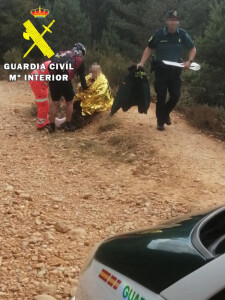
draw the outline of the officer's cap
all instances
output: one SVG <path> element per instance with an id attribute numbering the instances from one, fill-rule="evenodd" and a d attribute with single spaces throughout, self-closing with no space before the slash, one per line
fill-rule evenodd
<path id="1" fill-rule="evenodd" d="M 177 10 L 175 9 L 171 10 L 167 13 L 167 18 L 173 18 L 179 20 Z"/>

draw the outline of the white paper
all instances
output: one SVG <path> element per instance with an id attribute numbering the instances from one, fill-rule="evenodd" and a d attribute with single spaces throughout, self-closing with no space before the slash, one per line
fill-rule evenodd
<path id="1" fill-rule="evenodd" d="M 179 63 L 170 61 L 163 60 L 163 63 L 166 63 L 164 64 L 173 66 L 182 67 L 183 69 L 184 65 L 183 63 Z M 200 65 L 194 62 L 192 62 L 190 66 L 190 69 L 196 71 L 200 70 L 201 66 L 200 68 Z"/>

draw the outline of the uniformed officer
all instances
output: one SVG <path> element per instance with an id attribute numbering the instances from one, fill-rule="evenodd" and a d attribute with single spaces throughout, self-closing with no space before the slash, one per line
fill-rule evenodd
<path id="1" fill-rule="evenodd" d="M 188 49 L 188 60 L 184 62 L 184 68 L 190 68 L 190 65 L 194 59 L 196 54 L 196 49 L 192 40 L 185 30 L 178 28 L 179 24 L 179 19 L 176 10 L 172 10 L 167 13 L 166 27 L 155 32 L 153 36 L 150 37 L 148 45 L 144 51 L 140 62 L 137 66 L 138 68 L 143 66 L 149 57 L 153 48 L 155 51 L 155 58 L 152 63 L 152 68 L 155 72 L 155 83 L 154 85 L 157 96 L 156 109 L 157 125 L 157 129 L 161 131 L 165 129 L 164 124 L 171 125 L 170 113 L 176 105 L 179 99 L 181 91 L 181 81 L 180 77 L 182 69 L 183 68 L 165 65 L 161 60 L 165 60 L 175 62 L 181 62 L 182 60 L 183 49 Z M 167 90 L 169 93 L 169 99 L 166 103 Z"/>

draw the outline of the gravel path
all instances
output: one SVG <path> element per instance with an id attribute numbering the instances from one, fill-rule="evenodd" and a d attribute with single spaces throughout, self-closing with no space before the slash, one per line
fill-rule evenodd
<path id="1" fill-rule="evenodd" d="M 158 132 L 155 127 L 154 104 L 147 115 L 138 114 L 135 107 L 126 113 L 118 112 L 113 118 L 109 118 L 107 113 L 100 114 L 91 124 L 73 133 L 64 133 L 60 131 L 50 135 L 45 131 L 38 132 L 35 128 L 35 119 L 31 114 L 31 107 L 33 96 L 28 83 L 20 82 L 13 83 L 0 81 L 0 134 L 1 138 L 0 153 L 1 160 L 0 169 L 0 299 L 50 299 L 70 299 L 74 292 L 82 265 L 87 254 L 95 243 L 111 235 L 158 224 L 170 218 L 186 214 L 195 210 L 204 209 L 224 204 L 225 184 L 225 144 L 190 127 L 179 114 L 173 113 L 172 118 L 173 124 L 163 132 Z M 37 295 L 50 295 L 55 298 L 43 297 Z"/>

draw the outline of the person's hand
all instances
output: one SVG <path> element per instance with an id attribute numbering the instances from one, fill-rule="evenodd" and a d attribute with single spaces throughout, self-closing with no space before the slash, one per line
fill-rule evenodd
<path id="1" fill-rule="evenodd" d="M 142 63 L 138 63 L 137 65 L 137 69 L 142 68 L 143 68 L 143 64 Z"/>
<path id="2" fill-rule="evenodd" d="M 184 64 L 184 68 L 187 69 L 189 69 L 191 64 L 191 61 L 189 60 L 183 63 Z"/>
<path id="3" fill-rule="evenodd" d="M 88 89 L 88 86 L 84 87 L 84 89 L 81 85 L 78 89 L 79 92 L 82 92 Z"/>

